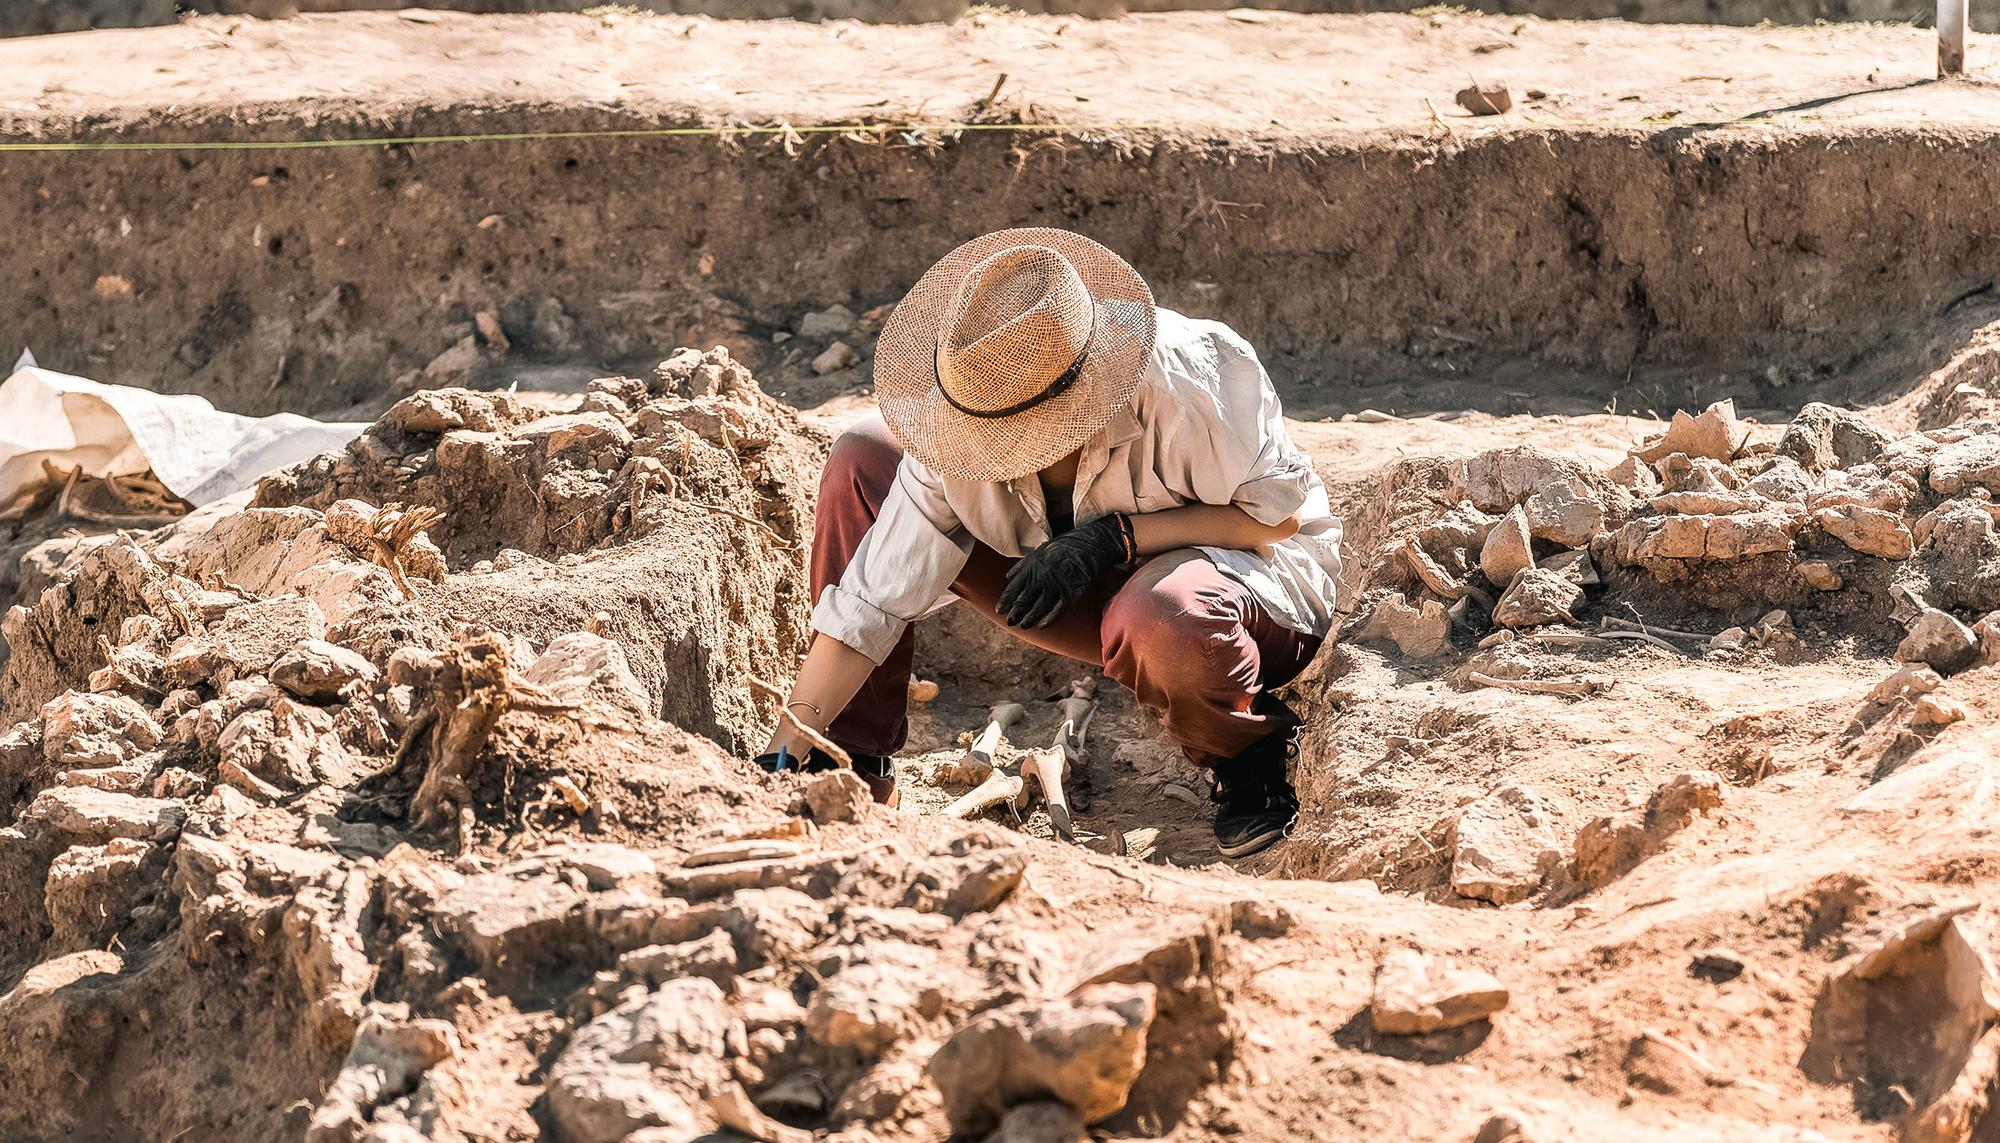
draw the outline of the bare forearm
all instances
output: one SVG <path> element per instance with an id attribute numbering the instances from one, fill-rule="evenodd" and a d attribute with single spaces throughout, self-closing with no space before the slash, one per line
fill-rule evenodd
<path id="1" fill-rule="evenodd" d="M 1209 547 L 1247 551 L 1283 541 L 1297 532 L 1299 524 L 1296 516 L 1271 526 L 1259 523 L 1240 508 L 1230 505 L 1194 504 L 1132 517 L 1133 536 L 1140 555 L 1151 555 L 1186 547 Z"/>
<path id="2" fill-rule="evenodd" d="M 873 662 L 861 653 L 824 634 L 816 634 L 796 677 L 788 700 L 791 716 L 816 731 L 821 731 L 846 707 L 874 667 Z M 771 753 L 782 747 L 794 754 L 803 754 L 809 745 L 792 725 L 781 717 L 764 753 Z"/>

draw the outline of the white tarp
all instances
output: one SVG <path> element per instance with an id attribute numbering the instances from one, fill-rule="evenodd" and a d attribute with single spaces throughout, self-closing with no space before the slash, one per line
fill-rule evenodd
<path id="1" fill-rule="evenodd" d="M 250 487 L 260 476 L 344 445 L 368 426 L 361 423 L 328 423 L 289 413 L 255 419 L 222 411 L 200 396 L 161 394 L 137 388 L 104 384 L 42 368 L 20 368 L 0 384 L 0 505 L 45 481 L 44 458 L 93 476 L 134 475 L 150 470 L 173 493 L 198 506 Z"/>

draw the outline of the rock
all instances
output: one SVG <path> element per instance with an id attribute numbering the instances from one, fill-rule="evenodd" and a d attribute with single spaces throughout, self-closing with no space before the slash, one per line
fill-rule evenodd
<path id="1" fill-rule="evenodd" d="M 1629 566 L 1662 559 L 1723 561 L 1791 551 L 1794 536 L 1804 527 L 1804 513 L 1782 507 L 1756 512 L 1724 515 L 1673 515 L 1648 517 L 1631 521 L 1615 532 L 1608 550 L 1615 562 Z"/>
<path id="2" fill-rule="evenodd" d="M 486 357 L 476 338 L 468 334 L 430 360 L 422 370 L 420 383 L 425 388 L 433 389 L 464 386 L 486 364 Z"/>
<path id="3" fill-rule="evenodd" d="M 48 762 L 62 768 L 84 768 L 116 766 L 159 745 L 163 736 L 161 728 L 135 700 L 123 695 L 67 691 L 42 706 L 41 751 Z"/>
<path id="4" fill-rule="evenodd" d="M 1971 487 L 1985 488 L 1989 491 L 2000 491 L 2000 433 L 1985 433 L 1943 445 L 1937 449 L 1930 459 L 1928 481 L 1934 491 L 1947 495 L 1955 495 Z"/>
<path id="5" fill-rule="evenodd" d="M 1747 965 L 1742 955 L 1724 946 L 1712 946 L 1693 957 L 1692 970 L 1716 980 L 1729 980 L 1741 975 Z"/>
<path id="6" fill-rule="evenodd" d="M 853 348 L 843 341 L 835 341 L 811 360 L 811 368 L 816 375 L 824 375 L 851 367 L 857 362 L 858 358 Z"/>
<path id="7" fill-rule="evenodd" d="M 1992 666 L 2000 663 L 2000 611 L 1987 613 L 1973 625 L 1972 629 L 1980 644 L 1978 666 Z"/>
<path id="8" fill-rule="evenodd" d="M 173 685 L 184 686 L 268 674 L 279 657 L 301 642 L 325 639 L 326 617 L 316 603 L 300 595 L 285 595 L 245 603 L 231 609 L 207 635 L 184 637 L 169 648 L 166 657 L 166 676 Z"/>
<path id="9" fill-rule="evenodd" d="M 1475 116 L 1490 116 L 1503 114 L 1512 107 L 1512 99 L 1509 90 L 1503 83 L 1476 83 L 1458 91 L 1454 97 L 1455 103 Z"/>
<path id="10" fill-rule="evenodd" d="M 1055 1102 L 1033 1102 L 1016 1105 L 1007 1111 L 998 1129 L 986 1137 L 983 1143 L 1087 1143 L 1089 1137 L 1082 1121 L 1068 1105 Z"/>
<path id="11" fill-rule="evenodd" d="M 1727 463 L 1735 457 L 1749 437 L 1749 426 L 1737 419 L 1733 400 L 1724 400 L 1711 405 L 1697 416 L 1690 416 L 1683 410 L 1677 411 L 1665 434 L 1655 442 L 1633 453 L 1649 463 L 1656 463 L 1674 453 L 1684 454 L 1691 458 L 1705 458 Z"/>
<path id="12" fill-rule="evenodd" d="M 1490 582 L 1503 589 L 1512 583 L 1515 576 L 1535 564 L 1531 543 L 1527 513 L 1523 507 L 1515 506 L 1490 531 L 1479 553 L 1480 568 Z"/>
<path id="13" fill-rule="evenodd" d="M 1607 477 L 1641 497 L 1650 497 L 1662 488 L 1659 474 L 1652 465 L 1634 456 L 1628 456 L 1606 472 Z"/>
<path id="14" fill-rule="evenodd" d="M 1526 899 L 1540 888 L 1544 878 L 1562 862 L 1564 854 L 1557 831 L 1564 809 L 1558 802 L 1527 787 L 1509 784 L 1465 806 L 1453 829 L 1451 883 L 1458 894 L 1503 905 Z"/>
<path id="15" fill-rule="evenodd" d="M 957 1132 L 982 1132 L 998 1127 L 1007 1109 L 1020 1102 L 1052 1098 L 1068 1106 L 1086 1124 L 1098 1122 L 1121 1110 L 1146 1061 L 1146 1036 L 1156 1014 L 1156 991 L 1150 984 L 1100 984 L 1079 988 L 1066 999 L 1018 1002 L 986 1012 L 952 1035 L 931 1059 L 927 1070 L 943 1098 L 946 1114 Z"/>
<path id="16" fill-rule="evenodd" d="M 621 646 L 605 637 L 587 632 L 573 632 L 556 637 L 522 672 L 523 679 L 563 703 L 581 706 L 592 701 L 638 716 L 657 715 L 655 705 L 632 672 Z"/>
<path id="17" fill-rule="evenodd" d="M 1663 490 L 1669 493 L 1699 492 L 1708 493 L 1722 493 L 1734 491 L 1741 487 L 1742 482 L 1737 473 L 1725 462 L 1704 457 L 1691 457 L 1682 453 L 1673 453 L 1658 461 L 1655 466 L 1661 478 Z"/>
<path id="18" fill-rule="evenodd" d="M 178 833 L 186 817 L 186 809 L 177 801 L 142 797 L 83 787 L 49 787 L 40 792 L 21 816 L 25 822 L 40 822 L 82 844 L 103 844 L 115 838 L 166 840 Z"/>
<path id="19" fill-rule="evenodd" d="M 1931 667 L 1915 664 L 1906 664 L 1879 683 L 1871 690 L 1867 701 L 1880 705 L 1887 705 L 1928 694 L 1942 685 L 1942 676 Z"/>
<path id="20" fill-rule="evenodd" d="M 1604 886 L 1665 847 L 1671 837 L 1691 824 L 1696 815 L 1721 806 L 1728 786 L 1723 777 L 1710 771 L 1695 771 L 1680 775 L 1655 791 L 1643 808 L 1628 809 L 1593 820 L 1580 829 L 1574 844 L 1573 873 L 1578 883 L 1593 888 Z"/>
<path id="21" fill-rule="evenodd" d="M 1991 966 L 1957 919 L 1979 906 L 1968 901 L 1936 907 L 1916 916 L 1873 949 L 1848 957 L 1829 975 L 1812 1009 L 1811 1035 L 1798 1062 L 1799 1070 L 1813 1082 L 1852 1084 L 1858 1090 L 1886 1093 L 1899 1088 L 1901 1108 L 1926 1109 L 1952 1089 L 1996 1015 Z M 1965 1133 L 1940 1138 L 1966 1139 Z"/>
<path id="22" fill-rule="evenodd" d="M 1896 649 L 1895 656 L 1899 662 L 1925 664 L 1943 675 L 1953 674 L 1972 666 L 1979 654 L 1979 641 L 1971 629 L 1948 613 L 1934 608 L 1927 608 L 1917 619 Z"/>
<path id="23" fill-rule="evenodd" d="M 808 809 L 814 820 L 822 824 L 864 820 L 874 802 L 867 785 L 854 771 L 842 769 L 819 775 L 808 782 L 804 794 Z"/>
<path id="24" fill-rule="evenodd" d="M 809 312 L 800 319 L 795 328 L 797 336 L 815 340 L 842 337 L 853 332 L 856 325 L 856 315 L 844 305 L 837 303 L 822 310 Z"/>
<path id="25" fill-rule="evenodd" d="M 1581 587 L 1600 585 L 1602 581 L 1587 551 L 1570 551 L 1556 554 L 1541 562 L 1540 567 L 1561 576 Z"/>
<path id="26" fill-rule="evenodd" d="M 1376 600 L 1365 621 L 1350 631 L 1348 640 L 1372 644 L 1393 646 L 1405 657 L 1421 660 L 1439 658 L 1450 651 L 1450 622 L 1446 606 L 1434 599 L 1425 599 L 1413 607 L 1400 592 L 1393 592 Z"/>
<path id="27" fill-rule="evenodd" d="M 359 1143 L 364 1139 L 375 1139 L 369 1126 L 375 1109 L 409 1094 L 428 1070 L 459 1052 L 458 1032 L 450 1022 L 438 1019 L 395 1020 L 373 1011 L 361 1023 L 340 1070 L 311 1119 L 305 1135 L 307 1143 Z"/>
<path id="28" fill-rule="evenodd" d="M 1497 602 L 1493 617 L 1496 623 L 1511 629 L 1528 628 L 1559 621 L 1574 622 L 1574 612 L 1584 601 L 1583 589 L 1570 578 L 1558 572 L 1540 568 L 1530 568 L 1519 573 Z"/>
<path id="29" fill-rule="evenodd" d="M 1823 561 L 1805 561 L 1798 566 L 1799 573 L 1809 586 L 1819 591 L 1839 591 L 1845 586 L 1845 580 L 1831 565 Z"/>
<path id="30" fill-rule="evenodd" d="M 1517 1112 L 1501 1111 L 1491 1115 L 1483 1122 L 1473 1138 L 1472 1143 L 1534 1143 L 1523 1119 Z"/>
<path id="31" fill-rule="evenodd" d="M 1856 552 L 1890 559 L 1909 559 L 1914 553 L 1914 541 L 1909 529 L 1899 515 L 1858 505 L 1848 504 L 1821 509 L 1812 514 L 1812 522 Z"/>
<path id="32" fill-rule="evenodd" d="M 696 940 L 673 944 L 651 945 L 625 953 L 618 959 L 618 970 L 623 977 L 656 986 L 678 977 L 698 977 L 710 980 L 726 991 L 731 990 L 740 967 L 733 939 L 727 932 L 717 929 Z"/>
<path id="33" fill-rule="evenodd" d="M 1912 708 L 1911 725 L 1942 727 L 1968 719 L 1970 712 L 1964 704 L 1951 697 L 1937 694 L 1927 694 L 1917 699 Z"/>
<path id="34" fill-rule="evenodd" d="M 380 674 L 367 659 L 355 652 L 326 641 L 314 639 L 303 642 L 280 655 L 271 668 L 270 677 L 272 682 L 300 698 L 310 701 L 324 701 L 336 698 L 348 684 L 360 681 L 372 686 Z"/>
<path id="35" fill-rule="evenodd" d="M 567 881 L 552 875 L 518 878 L 490 872 L 472 877 L 440 897 L 432 911 L 432 922 L 441 936 L 449 938 L 490 976 L 510 976 L 533 969 L 536 963 L 559 954 L 551 945 L 560 945 L 567 918 L 583 903 L 584 895 Z"/>
<path id="36" fill-rule="evenodd" d="M 1566 483 L 1557 483 L 1536 491 L 1522 505 L 1529 533 L 1535 538 L 1555 543 L 1567 548 L 1583 548 L 1605 528 L 1607 512 L 1603 501 L 1589 489 Z"/>
<path id="37" fill-rule="evenodd" d="M 1664 1095 L 1702 1091 L 1717 1080 L 1715 1068 L 1703 1055 L 1679 1040 L 1651 1030 L 1643 1031 L 1629 1042 L 1622 1066 L 1628 1084 L 1635 1088 Z"/>
<path id="38" fill-rule="evenodd" d="M 1453 1028 L 1490 1017 L 1508 1006 L 1509 990 L 1491 973 L 1454 966 L 1407 947 L 1387 952 L 1376 972 L 1370 1011 L 1374 1031 L 1394 1035 L 1422 1034 Z"/>
<path id="39" fill-rule="evenodd" d="M 1777 443 L 1775 456 L 1795 464 L 1807 472 L 1817 474 L 1833 469 L 1842 469 L 1877 460 L 1893 438 L 1858 414 L 1814 401 L 1802 407 Z"/>
<path id="40" fill-rule="evenodd" d="M 712 981 L 701 979 L 672 979 L 654 992 L 629 999 L 578 1030 L 550 1069 L 546 1095 L 549 1112 L 564 1143 L 617 1143 L 642 1128 L 661 1127 L 684 1131 L 690 1139 L 710 1127 L 693 1109 L 729 1081 L 724 1056 L 731 1019 L 721 991 Z"/>
<path id="41" fill-rule="evenodd" d="M 575 413 L 554 414 L 540 418 L 514 430 L 515 437 L 529 441 L 544 455 L 552 457 L 572 449 L 579 449 L 585 455 L 603 454 L 616 457 L 615 463 L 620 463 L 631 450 L 633 435 L 620 419 L 604 411 L 584 411 Z"/>
<path id="42" fill-rule="evenodd" d="M 866 945 L 867 960 L 849 964 L 817 989 L 807 1007 L 805 1029 L 809 1038 L 825 1047 L 852 1049 L 866 1056 L 877 1056 L 922 1026 L 920 986 L 936 973 L 935 955 L 899 942 L 882 942 Z"/>
<path id="43" fill-rule="evenodd" d="M 1718 492 L 1702 491 L 1665 493 L 1651 499 L 1650 506 L 1660 513 L 1688 515 L 1729 515 L 1760 510 L 1770 504 L 1765 498 L 1753 492 L 1731 491 Z"/>
<path id="44" fill-rule="evenodd" d="M 44 909 L 52 928 L 50 940 L 59 948 L 98 947 L 123 927 L 142 888 L 141 868 L 154 847 L 145 840 L 118 836 L 99 846 L 74 846 L 57 855 L 49 867 L 44 887 Z"/>
<path id="45" fill-rule="evenodd" d="M 1748 482 L 1749 490 L 1771 501 L 1797 503 L 1812 494 L 1816 487 L 1813 477 L 1799 464 L 1789 459 L 1779 457 L 1773 459 L 1765 469 Z"/>

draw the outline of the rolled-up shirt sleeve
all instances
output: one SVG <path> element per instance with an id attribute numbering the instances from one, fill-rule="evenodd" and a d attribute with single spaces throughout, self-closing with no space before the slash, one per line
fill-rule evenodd
<path id="1" fill-rule="evenodd" d="M 1305 504 L 1314 484 L 1309 460 L 1294 444 L 1284 426 L 1281 403 L 1253 349 L 1229 330 L 1215 326 L 1207 340 L 1214 353 L 1212 376 L 1198 383 L 1186 378 L 1171 386 L 1183 412 L 1168 454 L 1178 462 L 1166 476 L 1179 494 L 1205 504 L 1234 505 L 1261 524 L 1276 525 L 1294 516 Z"/>
<path id="2" fill-rule="evenodd" d="M 893 650 L 910 623 L 932 609 L 947 593 L 968 559 L 972 541 L 944 496 L 941 482 L 918 462 L 905 457 L 875 519 L 857 547 L 839 583 L 825 588 L 812 614 L 812 628 L 857 651 L 879 665 Z"/>

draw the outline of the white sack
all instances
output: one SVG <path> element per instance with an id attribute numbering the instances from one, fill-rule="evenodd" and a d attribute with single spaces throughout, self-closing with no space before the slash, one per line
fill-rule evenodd
<path id="1" fill-rule="evenodd" d="M 221 411 L 201 396 L 161 394 L 132 387 L 109 385 L 32 366 L 15 371 L 0 387 L 0 505 L 44 481 L 43 458 L 101 477 L 152 472 L 170 491 L 197 506 L 248 488 L 262 475 L 341 447 L 368 426 L 360 423 L 328 423 L 289 413 L 255 419 Z"/>

